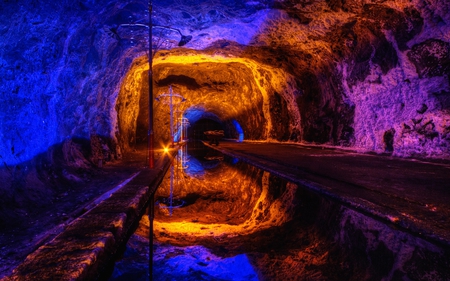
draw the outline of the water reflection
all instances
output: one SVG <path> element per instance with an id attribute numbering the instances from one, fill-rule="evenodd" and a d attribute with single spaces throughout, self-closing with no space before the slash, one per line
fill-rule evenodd
<path id="1" fill-rule="evenodd" d="M 198 149 L 196 144 L 181 151 L 156 194 L 160 204 L 155 209 L 153 260 L 153 280 L 342 280 L 450 280 L 448 269 L 450 264 L 449 251 L 417 237 L 342 205 L 331 199 L 322 196 L 246 164 L 205 149 Z M 137 231 L 130 239 L 122 259 L 117 263 L 111 280 L 148 280 L 149 242 L 149 225 L 148 216 L 144 216 Z M 177 208 L 161 207 L 164 198 L 185 203 Z M 431 276 L 426 278 L 418 278 L 418 276 Z"/>
<path id="2" fill-rule="evenodd" d="M 216 237 L 246 235 L 271 227 L 280 225 L 292 219 L 295 207 L 294 200 L 297 186 L 274 177 L 267 172 L 262 171 L 243 162 L 232 164 L 225 156 L 214 150 L 207 150 L 201 160 L 190 156 L 188 161 L 184 162 L 178 157 L 174 159 L 171 171 L 158 189 L 155 197 L 160 199 L 171 198 L 184 203 L 182 208 L 174 209 L 156 208 L 154 228 L 157 239 L 161 241 L 167 241 L 173 236 L 177 240 L 179 236 L 200 237 L 207 236 Z M 191 174 L 189 168 L 193 162 L 196 166 L 201 165 L 201 173 Z"/>
<path id="3" fill-rule="evenodd" d="M 262 230 L 281 225 L 292 219 L 294 214 L 296 186 L 240 161 L 225 156 L 214 150 L 196 144 L 191 147 L 187 145 L 180 149 L 156 194 L 154 230 L 155 243 L 154 250 L 154 280 L 258 280 L 257 275 L 245 253 L 237 253 L 233 255 L 211 252 L 211 242 L 216 244 L 227 239 L 255 233 Z M 123 263 L 133 255 L 148 257 L 148 250 L 142 251 L 137 250 L 144 247 L 144 237 L 148 237 L 148 217 L 144 216 L 136 233 L 130 240 L 127 251 L 120 264 L 116 265 L 115 271 L 111 280 L 124 280 L 132 275 L 133 280 L 145 280 L 146 261 L 134 261 L 132 267 L 133 273 L 127 273 Z M 144 268 L 137 269 L 139 263 Z M 210 241 L 205 243 L 205 239 Z"/>

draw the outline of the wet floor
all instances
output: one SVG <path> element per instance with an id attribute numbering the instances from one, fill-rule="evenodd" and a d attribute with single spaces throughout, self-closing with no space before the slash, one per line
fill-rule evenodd
<path id="1" fill-rule="evenodd" d="M 449 251 L 435 245 L 334 202 L 304 188 L 249 165 L 238 159 L 230 158 L 198 144 L 189 144 L 180 150 L 155 196 L 153 280 L 394 280 L 449 280 Z M 123 255 L 116 264 L 111 280 L 149 280 L 149 223 L 148 216 L 144 216 L 137 231 L 130 239 Z"/>

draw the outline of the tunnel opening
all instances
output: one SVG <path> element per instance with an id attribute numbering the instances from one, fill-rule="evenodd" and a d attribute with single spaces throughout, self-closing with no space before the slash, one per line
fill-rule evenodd
<path id="1" fill-rule="evenodd" d="M 234 53 L 240 49 L 229 49 L 229 56 L 212 56 L 201 51 L 183 50 L 157 52 L 153 60 L 153 99 L 167 93 L 169 88 L 187 100 L 174 109 L 174 142 L 181 140 L 178 123 L 180 119 L 186 118 L 191 126 L 188 130 L 189 138 L 204 139 L 204 136 L 194 136 L 193 126 L 201 119 L 208 119 L 213 121 L 203 121 L 195 126 L 198 134 L 200 126 L 205 126 L 200 132 L 207 130 L 224 130 L 224 137 L 241 141 L 245 140 L 265 140 L 278 139 L 288 131 L 301 132 L 300 114 L 294 105 L 295 101 L 289 98 L 289 94 L 295 85 L 293 78 L 283 70 Z M 117 135 L 124 152 L 137 145 L 141 146 L 147 143 L 149 120 L 148 114 L 149 110 L 148 65 L 146 56 L 134 60 L 122 82 L 116 108 L 118 123 Z M 167 104 L 153 100 L 153 130 L 155 147 L 165 146 L 171 142 L 170 110 Z M 281 117 L 271 104 L 273 95 L 277 95 L 279 102 L 284 104 L 285 113 Z M 287 126 L 280 126 L 280 120 L 286 120 Z"/>
<path id="2" fill-rule="evenodd" d="M 205 140 L 207 139 L 204 133 L 204 132 L 208 131 L 223 130 L 225 129 L 223 124 L 217 121 L 210 119 L 200 119 L 188 128 L 188 136 L 189 140 L 197 141 L 200 140 Z"/>

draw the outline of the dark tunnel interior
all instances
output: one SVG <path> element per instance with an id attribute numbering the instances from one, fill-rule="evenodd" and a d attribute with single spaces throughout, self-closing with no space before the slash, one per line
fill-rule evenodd
<path id="1" fill-rule="evenodd" d="M 158 195 L 169 203 L 171 182 L 179 182 L 177 200 L 190 202 L 176 220 L 161 206 L 154 239 L 171 243 L 170 254 L 156 261 L 165 262 L 179 256 L 199 258 L 190 264 L 192 275 L 218 280 L 283 280 L 304 274 L 308 280 L 339 280 L 339 273 L 348 280 L 450 280 L 450 224 L 449 220 L 450 158 L 450 1 L 446 0 L 242 0 L 80 0 L 76 1 L 0 0 L 0 269 L 0 281 L 33 279 L 24 275 L 40 272 L 29 268 L 44 252 L 62 259 L 46 263 L 46 271 L 62 275 L 53 279 L 83 280 L 81 274 L 96 274 L 97 259 L 133 235 L 125 222 L 129 219 L 136 228 L 143 211 L 132 209 L 144 202 L 151 202 L 149 183 L 162 183 Z M 242 265 L 242 276 L 230 269 L 226 278 L 208 270 L 208 257 L 214 257 L 216 268 Z M 136 196 L 89 212 L 118 194 Z M 149 222 L 143 217 L 137 233 L 148 237 Z M 196 245 L 191 256 L 189 242 L 209 244 L 208 250 Z M 74 226 L 83 222 L 86 232 L 75 233 Z M 74 270 L 52 268 L 62 266 L 78 264 Z M 115 207 L 122 211 L 106 222 Z M 70 240 L 88 244 L 69 246 Z M 87 254 L 74 263 L 76 253 Z M 230 240 L 232 249 L 220 248 Z M 259 242 L 268 247 L 258 253 Z M 133 187 L 141 190 L 122 191 Z"/>

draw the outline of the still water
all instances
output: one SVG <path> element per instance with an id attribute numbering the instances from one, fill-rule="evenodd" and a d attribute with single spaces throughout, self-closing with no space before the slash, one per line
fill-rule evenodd
<path id="1" fill-rule="evenodd" d="M 154 280 L 259 280 L 258 266 L 270 267 L 275 260 L 268 255 L 276 255 L 276 251 L 287 251 L 286 231 L 282 227 L 296 216 L 296 207 L 299 203 L 296 194 L 298 189 L 297 185 L 285 181 L 236 159 L 224 156 L 218 152 L 198 145 L 188 145 L 179 150 L 155 196 L 154 245 Z M 127 248 L 121 260 L 117 262 L 114 273 L 110 280 L 148 280 L 148 217 L 144 216 L 137 231 L 128 242 Z"/>
<path id="2" fill-rule="evenodd" d="M 421 257 L 426 256 L 435 259 L 445 254 L 438 247 L 357 212 L 312 192 L 305 188 L 275 176 L 237 159 L 225 156 L 216 151 L 197 143 L 184 146 L 175 158 L 155 196 L 153 280 L 393 280 L 414 280 L 414 274 L 434 273 L 433 280 L 445 280 L 446 275 L 439 275 L 441 270 L 446 271 L 446 263 L 424 265 Z M 124 254 L 117 262 L 110 280 L 149 280 L 149 219 L 144 215 L 134 235 L 129 240 Z"/>

